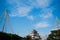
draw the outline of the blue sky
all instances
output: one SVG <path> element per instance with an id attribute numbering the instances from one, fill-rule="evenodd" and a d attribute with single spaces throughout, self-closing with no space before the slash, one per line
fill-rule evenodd
<path id="1" fill-rule="evenodd" d="M 9 17 L 10 15 L 10 20 L 12 25 L 13 33 L 15 33 L 19 35 L 24 36 L 30 33 L 32 33 L 30 32 L 34 29 L 38 31 L 40 35 L 45 35 L 49 34 L 52 29 L 54 29 L 54 27 L 56 16 L 60 19 L 60 0 L 0 0 L 0 17 L 4 12 L 6 8 L 8 11 Z M 0 31 L 1 31 L 2 27 L 1 28 L 2 24 L 2 21 L 1 20 L 3 20 L 3 18 L 0 18 Z M 6 28 L 5 26 L 5 31 L 8 31 L 11 32 L 9 31 L 10 27 L 8 27 L 10 25 L 6 25 L 8 26 Z M 7 23 L 8 23 L 8 22 L 7 21 Z"/>

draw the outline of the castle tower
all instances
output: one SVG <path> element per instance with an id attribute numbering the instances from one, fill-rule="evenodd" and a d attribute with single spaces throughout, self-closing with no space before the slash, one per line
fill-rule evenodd
<path id="1" fill-rule="evenodd" d="M 41 38 L 39 34 L 36 30 L 33 30 L 31 34 L 31 36 L 33 40 L 38 39 L 36 40 L 41 40 Z"/>

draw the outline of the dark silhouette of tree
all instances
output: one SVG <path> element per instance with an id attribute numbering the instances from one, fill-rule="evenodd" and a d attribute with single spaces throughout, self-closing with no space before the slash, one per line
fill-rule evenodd
<path id="1" fill-rule="evenodd" d="M 15 34 L 10 34 L 2 32 L 0 32 L 0 40 L 22 40 L 23 38 Z"/>
<path id="2" fill-rule="evenodd" d="M 51 35 L 50 33 L 47 39 L 48 40 L 60 40 L 60 28 L 59 30 L 55 30 L 51 31 Z"/>
<path id="3" fill-rule="evenodd" d="M 32 40 L 32 37 L 29 35 L 27 35 L 26 38 L 26 40 Z"/>

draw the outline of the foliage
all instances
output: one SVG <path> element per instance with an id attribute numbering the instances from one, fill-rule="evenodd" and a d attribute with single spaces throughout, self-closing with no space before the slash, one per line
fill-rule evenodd
<path id="1" fill-rule="evenodd" d="M 29 35 L 27 35 L 26 38 L 26 40 L 32 40 L 32 37 Z"/>
<path id="2" fill-rule="evenodd" d="M 54 30 L 52 32 L 51 30 L 51 34 L 48 36 L 47 40 L 60 40 L 60 30 Z"/>
<path id="3" fill-rule="evenodd" d="M 22 37 L 19 36 L 15 34 L 10 34 L 2 32 L 0 32 L 0 40 L 22 40 Z"/>

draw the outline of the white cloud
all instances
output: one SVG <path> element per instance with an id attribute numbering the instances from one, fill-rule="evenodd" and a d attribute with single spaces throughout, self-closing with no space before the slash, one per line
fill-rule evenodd
<path id="1" fill-rule="evenodd" d="M 40 17 L 44 19 L 53 17 L 52 10 L 51 8 L 46 8 L 42 10 L 41 11 Z"/>
<path id="2" fill-rule="evenodd" d="M 52 17 L 52 14 L 48 13 L 49 14 L 43 14 L 39 16 L 42 17 L 44 19 Z"/>
<path id="3" fill-rule="evenodd" d="M 9 16 L 13 17 L 12 16 L 14 17 L 18 15 L 16 14 L 10 14 Z"/>
<path id="4" fill-rule="evenodd" d="M 9 15 L 12 17 L 25 17 L 30 20 L 34 20 L 34 17 L 33 16 L 29 16 L 29 12 L 31 11 L 31 8 L 26 6 L 27 7 L 19 7 L 15 10 L 13 9 L 12 13 Z"/>
<path id="5" fill-rule="evenodd" d="M 30 7 L 22 7 L 18 8 L 17 12 L 18 11 L 20 16 L 27 16 L 29 12 L 31 9 Z"/>
<path id="6" fill-rule="evenodd" d="M 49 6 L 49 5 L 51 1 L 52 0 L 37 0 L 38 5 L 42 8 L 44 8 L 48 6 Z"/>
<path id="7" fill-rule="evenodd" d="M 41 28 L 48 27 L 50 24 L 47 22 L 40 22 L 34 25 L 36 28 Z"/>
<path id="8" fill-rule="evenodd" d="M 51 0 L 7 0 L 7 3 L 12 4 L 14 4 L 18 6 L 20 5 L 21 6 L 25 6 L 36 7 L 44 8 L 48 6 L 49 6 L 49 5 L 51 2 Z"/>
<path id="9" fill-rule="evenodd" d="M 29 12 L 31 9 L 30 7 L 18 7 L 17 9 L 13 9 L 15 10 L 11 12 L 13 13 L 9 14 L 12 16 L 16 16 L 21 17 L 28 16 Z"/>
<path id="10" fill-rule="evenodd" d="M 29 4 L 34 7 L 36 7 L 39 8 L 37 7 L 43 8 L 48 7 L 51 2 L 51 0 L 29 0 L 29 3 L 26 4 Z"/>
<path id="11" fill-rule="evenodd" d="M 60 29 L 60 25 L 54 25 L 54 28 L 50 29 L 53 31 L 54 30 L 56 30 Z"/>
<path id="12" fill-rule="evenodd" d="M 34 20 L 34 17 L 32 16 L 27 16 L 28 19 L 33 20 Z"/>
<path id="13" fill-rule="evenodd" d="M 45 10 L 45 7 L 49 6 L 51 0 L 28 0 L 27 2 L 26 0 L 9 0 L 9 1 L 7 0 L 7 3 L 11 6 L 12 6 L 11 9 L 14 9 L 10 11 L 12 12 L 12 14 L 10 14 L 10 16 L 18 16 L 18 17 L 24 17 L 24 16 L 28 16 L 29 12 L 32 10 L 32 8 L 36 8 L 37 7 L 37 8 L 40 7 L 40 8 L 43 8 L 43 10 Z M 51 15 L 49 15 L 49 13 L 52 13 L 48 11 L 46 13 L 48 13 L 48 16 L 47 15 L 43 15 L 39 17 L 45 16 L 44 18 L 48 18 L 48 16 L 51 16 Z M 29 18 L 33 19 L 32 17 Z M 44 13 L 46 12 L 44 11 Z M 12 5 L 13 5 L 13 6 Z M 43 13 L 43 12 L 42 12 Z"/>

